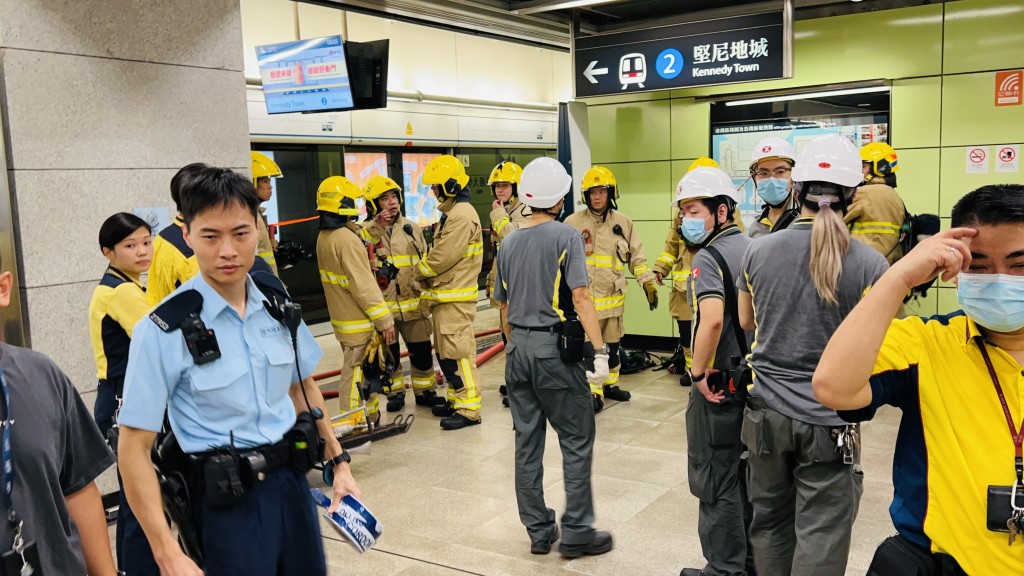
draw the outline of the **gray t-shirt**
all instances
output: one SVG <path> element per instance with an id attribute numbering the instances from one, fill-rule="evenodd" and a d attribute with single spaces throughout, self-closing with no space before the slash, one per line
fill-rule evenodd
<path id="1" fill-rule="evenodd" d="M 502 242 L 497 255 L 497 268 L 493 298 L 498 301 L 508 301 L 508 324 L 520 327 L 544 327 L 557 325 L 566 317 L 575 316 L 571 291 L 576 288 L 587 286 L 589 282 L 586 267 L 586 258 L 582 237 L 578 230 L 559 222 L 551 221 L 539 225 L 519 228 Z"/>
<path id="2" fill-rule="evenodd" d="M 688 289 L 695 312 L 691 336 L 691 347 L 699 328 L 700 320 L 699 303 L 706 298 L 717 298 L 724 301 L 724 313 L 722 329 L 717 348 L 710 367 L 722 371 L 732 369 L 732 359 L 743 355 L 737 338 L 729 303 L 725 301 L 725 281 L 734 286 L 743 256 L 752 241 L 737 228 L 733 227 L 718 234 L 709 244 L 721 253 L 732 275 L 726 280 L 723 272 L 714 258 L 705 247 L 697 252 L 692 263 Z M 749 349 L 750 339 L 749 333 L 744 333 Z"/>
<path id="3" fill-rule="evenodd" d="M 839 306 L 829 305 L 820 299 L 810 274 L 811 218 L 801 218 L 789 227 L 754 242 L 744 258 L 738 289 L 751 293 L 755 311 L 756 339 L 749 359 L 755 375 L 751 395 L 759 397 L 771 408 L 787 416 L 805 423 L 830 426 L 845 424 L 834 411 L 821 405 L 814 397 L 811 380 L 826 344 L 843 320 L 888 267 L 884 258 L 866 245 L 851 240 L 849 250 L 843 259 L 837 294 Z"/>
<path id="4" fill-rule="evenodd" d="M 69 515 L 65 497 L 82 489 L 114 463 L 114 459 L 86 406 L 68 378 L 50 359 L 34 351 L 0 343 L 0 364 L 10 395 L 11 445 L 14 474 L 12 501 L 15 509 L 24 522 L 23 538 L 36 544 L 44 574 L 77 576 L 86 574 L 79 533 Z M 7 521 L 0 521 L 0 552 L 11 550 L 14 533 Z M 8 512 L 6 504 L 0 504 L 4 519 Z"/>

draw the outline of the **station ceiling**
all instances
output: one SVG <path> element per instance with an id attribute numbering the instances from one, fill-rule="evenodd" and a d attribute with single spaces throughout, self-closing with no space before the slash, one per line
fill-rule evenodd
<path id="1" fill-rule="evenodd" d="M 782 7 L 782 0 L 602 0 L 411 0 L 300 0 L 306 2 L 481 35 L 565 50 L 569 50 L 574 14 L 579 18 L 579 34 L 587 35 L 776 10 Z M 929 4 L 942 4 L 946 0 L 793 0 L 795 20 L 819 18 Z"/>

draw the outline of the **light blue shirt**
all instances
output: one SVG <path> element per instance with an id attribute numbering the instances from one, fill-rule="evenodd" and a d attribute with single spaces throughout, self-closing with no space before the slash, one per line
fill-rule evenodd
<path id="1" fill-rule="evenodd" d="M 300 381 L 288 328 L 269 314 L 264 305 L 266 300 L 251 278 L 247 278 L 247 301 L 244 320 L 199 274 L 178 288 L 168 299 L 185 290 L 196 289 L 204 299 L 199 318 L 215 333 L 221 354 L 218 360 L 199 366 L 194 363 L 180 330 L 165 333 L 147 316 L 134 327 L 125 382 L 123 403 L 118 420 L 121 425 L 156 432 L 162 428 L 165 407 L 178 442 L 187 454 L 228 446 L 233 431 L 235 446 L 247 448 L 279 442 L 296 421 L 295 407 L 288 393 L 291 385 Z M 304 322 L 298 328 L 299 367 L 303 378 L 310 377 L 323 353 Z"/>

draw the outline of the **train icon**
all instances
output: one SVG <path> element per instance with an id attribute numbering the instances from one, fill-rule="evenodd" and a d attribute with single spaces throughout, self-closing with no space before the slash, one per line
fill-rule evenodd
<path id="1" fill-rule="evenodd" d="M 647 68 L 645 55 L 641 53 L 630 53 L 621 57 L 619 67 L 619 80 L 622 85 L 622 90 L 625 90 L 631 84 L 637 84 L 639 88 L 644 88 L 644 84 L 647 74 Z"/>

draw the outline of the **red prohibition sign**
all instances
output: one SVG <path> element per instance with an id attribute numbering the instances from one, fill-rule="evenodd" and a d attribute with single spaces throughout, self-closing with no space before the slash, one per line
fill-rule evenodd
<path id="1" fill-rule="evenodd" d="M 970 151 L 970 160 L 974 163 L 980 163 L 985 160 L 986 156 L 985 151 L 982 149 L 977 148 Z"/>
<path id="2" fill-rule="evenodd" d="M 1004 148 L 999 150 L 999 157 L 1001 161 L 1005 162 L 1009 162 L 1014 160 L 1015 156 L 1015 151 L 1011 148 Z"/>

